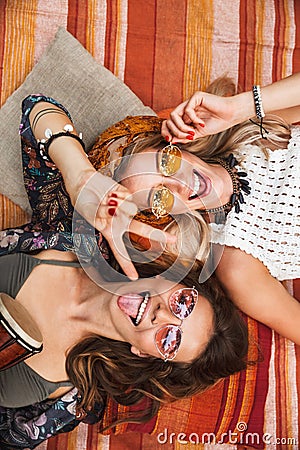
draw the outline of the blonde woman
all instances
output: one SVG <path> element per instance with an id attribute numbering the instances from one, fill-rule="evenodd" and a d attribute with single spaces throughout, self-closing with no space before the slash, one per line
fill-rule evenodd
<path id="1" fill-rule="evenodd" d="M 210 221 L 211 241 L 224 248 L 217 270 L 217 275 L 227 293 L 241 310 L 299 344 L 300 340 L 299 324 L 300 316 L 300 305 L 284 288 L 281 281 L 300 277 L 300 254 L 299 247 L 300 225 L 299 173 L 300 165 L 300 128 L 289 124 L 300 120 L 300 73 L 290 77 L 260 89 L 258 85 L 251 91 L 236 95 L 235 85 L 227 78 L 218 79 L 211 86 L 208 92 L 197 92 L 187 101 L 178 106 L 162 126 L 162 135 L 172 143 L 168 146 L 157 136 L 135 145 L 134 153 L 121 175 L 123 185 L 133 192 L 140 192 L 138 199 L 141 205 L 152 209 L 153 213 L 162 212 L 162 216 L 183 213 L 183 205 L 189 210 L 198 210 Z M 169 175 L 164 174 L 159 164 L 160 160 L 168 160 L 167 152 L 178 161 Z M 144 163 L 149 175 L 138 173 L 135 169 L 139 161 Z M 224 223 L 215 223 L 214 216 L 222 211 Z"/>

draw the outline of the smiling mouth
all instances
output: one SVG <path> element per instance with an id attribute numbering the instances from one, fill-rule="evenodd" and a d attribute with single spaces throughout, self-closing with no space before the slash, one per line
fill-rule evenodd
<path id="1" fill-rule="evenodd" d="M 126 294 L 119 297 L 117 302 L 119 307 L 131 320 L 134 326 L 138 326 L 141 321 L 143 317 L 148 303 L 150 298 L 150 292 L 146 291 L 147 292 L 143 292 L 136 294 Z"/>
<path id="2" fill-rule="evenodd" d="M 208 194 L 210 189 L 210 184 L 206 178 L 206 177 L 202 176 L 197 170 L 193 169 L 193 189 L 190 196 L 189 195 L 189 200 L 193 200 L 193 199 L 202 197 Z"/>

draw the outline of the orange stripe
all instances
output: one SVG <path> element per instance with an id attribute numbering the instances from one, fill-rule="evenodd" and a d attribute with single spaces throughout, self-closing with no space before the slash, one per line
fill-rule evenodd
<path id="1" fill-rule="evenodd" d="M 0 193 L 0 212 L 1 210 L 0 219 L 0 230 L 11 227 L 15 227 L 25 223 L 29 221 L 29 217 L 20 207 L 15 204 L 9 199 Z"/>
<path id="2" fill-rule="evenodd" d="M 219 428 L 217 432 L 218 439 L 221 438 L 223 433 L 227 433 L 229 429 L 230 423 L 235 412 L 237 395 L 239 387 L 240 379 L 241 376 L 239 372 L 229 378 L 228 391 L 227 390 L 226 402 L 221 421 Z"/>
<path id="3" fill-rule="evenodd" d="M 257 15 L 256 20 L 257 18 L 256 27 L 255 49 L 254 66 L 254 82 L 257 84 L 262 84 L 262 76 L 264 68 L 264 53 L 263 55 L 264 43 L 263 35 L 264 29 L 264 21 L 266 17 L 266 13 L 265 2 L 259 1 L 256 10 Z"/>
<path id="4" fill-rule="evenodd" d="M 2 86 L 3 67 L 4 51 L 5 38 L 6 26 L 6 19 L 5 21 L 6 15 L 6 1 L 2 1 L 4 2 L 0 2 L 0 86 Z M 2 90 L 1 88 L 0 101 L 0 106 L 3 106 L 2 105 L 6 99 L 2 97 Z"/>
<path id="5" fill-rule="evenodd" d="M 183 80 L 185 64 L 185 42 L 186 20 L 186 1 L 170 0 L 157 0 L 156 25 L 155 56 L 153 84 L 153 95 L 152 106 L 156 112 L 169 107 L 174 107 L 183 100 Z M 166 10 L 168 13 L 166 17 Z"/>
<path id="6" fill-rule="evenodd" d="M 34 33 L 37 4 L 37 0 L 30 0 L 21 3 L 17 0 L 11 0 L 6 9 L 6 28 L 4 54 L 3 63 L 2 86 L 2 98 L 5 99 L 12 94 L 14 90 L 20 86 L 34 65 Z M 19 30 L 27 30 L 22 33 L 22 39 L 20 39 Z"/>
<path id="7" fill-rule="evenodd" d="M 85 32 L 86 32 L 86 48 L 94 57 L 95 53 L 95 32 L 96 16 L 97 12 L 96 8 L 97 6 L 96 4 L 97 0 L 92 0 L 94 1 L 88 1 L 87 4 L 87 24 Z"/>
<path id="8" fill-rule="evenodd" d="M 276 14 L 275 18 L 274 39 L 275 43 L 273 55 L 273 70 L 272 77 L 274 82 L 282 78 L 283 66 L 283 50 L 285 42 L 284 41 L 284 27 L 286 26 L 285 19 L 285 13 L 283 5 L 283 2 L 279 2 L 275 1 L 274 4 Z"/>
<path id="9" fill-rule="evenodd" d="M 290 41 L 290 31 L 292 27 L 292 23 L 290 15 L 290 4 L 289 0 L 285 0 L 284 2 L 284 6 L 286 22 L 284 32 L 284 42 L 283 53 L 284 57 L 283 59 L 282 78 L 286 77 L 292 73 L 291 60 L 291 56 L 290 56 L 292 49 L 295 44 L 293 44 L 295 43 Z"/>
<path id="10" fill-rule="evenodd" d="M 193 94 L 195 90 L 203 89 L 209 84 L 212 64 L 212 45 L 214 25 L 214 13 L 213 2 L 209 0 L 200 1 L 196 0 L 187 0 L 187 27 L 186 50 L 186 57 L 184 79 L 184 97 L 186 98 Z"/>
<path id="11" fill-rule="evenodd" d="M 138 0 L 130 0 L 128 7 L 128 29 L 127 42 L 126 65 L 124 79 L 125 82 L 146 105 L 153 107 L 153 86 L 155 63 L 156 27 L 156 0 L 149 0 L 145 2 Z"/>

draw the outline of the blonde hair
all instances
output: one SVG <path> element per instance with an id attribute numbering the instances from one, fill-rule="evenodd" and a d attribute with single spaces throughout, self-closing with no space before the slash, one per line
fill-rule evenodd
<path id="1" fill-rule="evenodd" d="M 266 139 L 262 139 L 259 124 L 251 121 L 246 121 L 220 133 L 213 135 L 207 136 L 189 143 L 180 145 L 181 149 L 193 153 L 207 163 L 215 163 L 217 159 L 226 157 L 233 152 L 238 161 L 243 160 L 240 151 L 245 145 L 252 144 L 258 145 L 266 155 L 266 147 L 270 143 L 280 148 L 284 148 L 287 144 L 290 137 L 290 126 L 284 121 L 276 116 L 269 115 L 264 118 L 263 126 L 268 131 L 264 133 Z M 193 259 L 195 255 L 195 245 L 198 248 L 197 255 L 198 260 L 205 262 L 209 254 L 209 231 L 207 222 L 201 214 L 195 211 L 174 216 L 172 221 L 164 229 L 181 237 L 177 246 L 168 247 L 167 251 L 175 254 L 185 259 Z M 166 142 L 160 134 L 156 133 L 152 133 L 151 135 L 143 138 L 138 138 L 125 149 L 124 155 L 130 155 L 142 152 L 149 149 L 157 150 L 166 146 Z M 237 89 L 232 79 L 225 76 L 216 79 L 205 91 L 220 96 L 231 96 L 237 94 Z M 130 163 L 130 159 L 126 158 L 122 173 Z M 193 219 L 191 222 L 191 215 L 193 215 Z"/>

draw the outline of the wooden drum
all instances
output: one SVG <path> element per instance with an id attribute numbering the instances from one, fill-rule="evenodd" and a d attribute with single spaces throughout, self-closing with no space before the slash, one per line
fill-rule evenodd
<path id="1" fill-rule="evenodd" d="M 6 294 L 0 292 L 0 370 L 6 369 L 42 350 L 42 336 L 37 325 L 25 307 Z"/>

